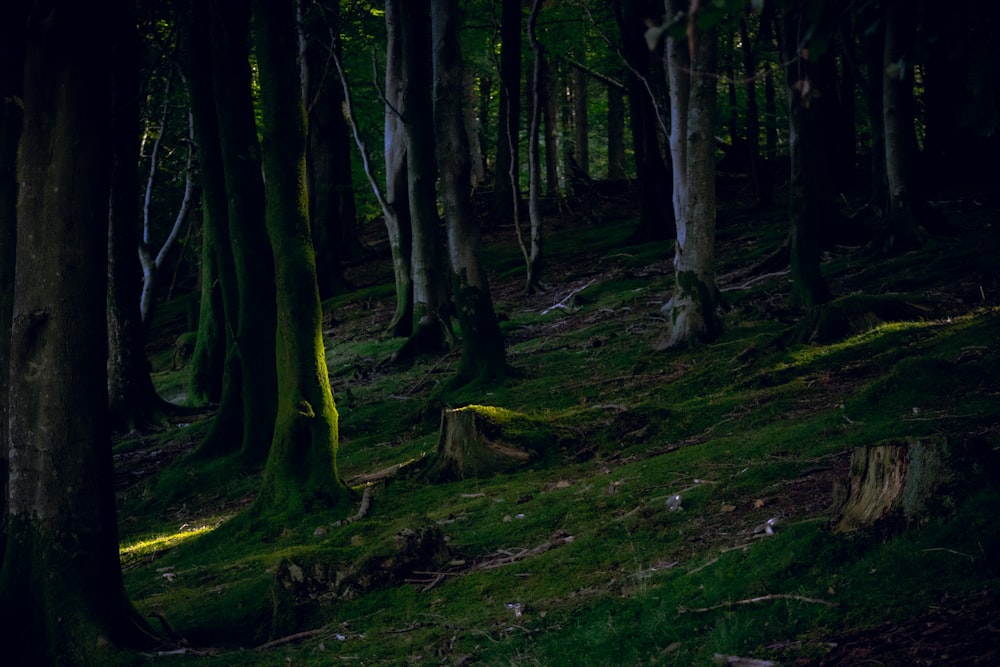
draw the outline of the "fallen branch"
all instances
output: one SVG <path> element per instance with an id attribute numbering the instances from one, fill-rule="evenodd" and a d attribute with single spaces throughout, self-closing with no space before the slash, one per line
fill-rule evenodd
<path id="1" fill-rule="evenodd" d="M 552 539 L 531 549 L 523 549 L 514 553 L 510 553 L 476 565 L 474 569 L 493 569 L 514 563 L 527 557 L 541 554 L 549 550 L 572 542 L 575 538 L 571 535 L 559 534 Z"/>
<path id="2" fill-rule="evenodd" d="M 729 607 L 736 605 L 743 605 L 775 600 L 782 599 L 786 599 L 832 607 L 839 606 L 839 603 L 833 602 L 826 600 L 790 594 L 768 594 L 762 596 L 718 604 L 713 606 L 698 608 L 690 608 L 678 606 L 678 614 L 689 613 L 701 613 Z"/>
<path id="3" fill-rule="evenodd" d="M 367 485 L 364 489 L 359 509 L 357 513 L 351 517 L 339 521 L 334 524 L 336 526 L 343 526 L 357 521 L 365 517 L 370 509 L 372 492 L 371 491 L 372 487 Z"/>
<path id="4" fill-rule="evenodd" d="M 309 639 L 330 632 L 326 626 L 318 629 L 303 631 L 272 640 L 255 648 L 254 651 L 261 651 L 291 643 L 305 639 Z"/>
<path id="5" fill-rule="evenodd" d="M 567 310 L 572 310 L 566 304 L 572 297 L 586 289 L 597 281 L 593 279 L 583 286 L 571 291 L 570 293 L 559 302 L 552 306 L 542 311 L 541 314 L 544 315 L 558 308 L 561 308 Z"/>

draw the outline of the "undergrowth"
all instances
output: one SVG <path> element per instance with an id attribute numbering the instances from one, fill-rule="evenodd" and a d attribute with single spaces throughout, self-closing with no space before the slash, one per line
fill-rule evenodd
<path id="1" fill-rule="evenodd" d="M 847 477 L 849 451 L 857 446 L 933 436 L 956 442 L 978 441 L 992 457 L 996 451 L 1000 321 L 994 292 L 982 304 L 963 304 L 949 288 L 962 283 L 938 244 L 925 251 L 935 259 L 858 259 L 858 248 L 832 253 L 823 266 L 832 285 L 881 294 L 919 290 L 920 319 L 882 324 L 826 344 L 789 343 L 784 334 L 802 317 L 785 306 L 789 280 L 781 274 L 726 290 L 725 335 L 695 349 L 655 353 L 650 348 L 664 325 L 659 310 L 671 286 L 669 258 L 644 246 L 625 247 L 632 223 L 621 221 L 551 232 L 546 293 L 525 297 L 516 247 L 506 238 L 486 250 L 513 373 L 503 384 L 445 393 L 444 408 L 476 404 L 512 410 L 561 429 L 558 457 L 513 474 L 434 485 L 420 483 L 417 474 L 438 443 L 437 423 L 426 402 L 454 371 L 458 355 L 421 359 L 406 369 L 390 365 L 399 342 L 383 335 L 392 308 L 391 275 L 369 272 L 356 293 L 328 302 L 327 361 L 341 419 L 340 470 L 347 481 L 400 465 L 370 485 L 371 510 L 351 523 L 341 514 L 284 517 L 279 524 L 253 525 L 243 514 L 261 479 L 232 460 L 194 461 L 183 455 L 204 431 L 204 422 L 117 445 L 121 462 L 161 448 L 176 455 L 119 486 L 123 563 L 128 593 L 142 613 L 166 620 L 164 635 L 185 640 L 172 651 L 136 656 L 144 663 L 221 665 L 434 664 L 521 665 L 711 665 L 719 655 L 808 663 L 828 652 L 839 634 L 917 616 L 942 599 L 997 587 L 1000 566 L 994 521 L 1000 496 L 982 474 L 947 512 L 931 512 L 923 524 L 887 534 L 842 535 L 829 530 L 835 485 Z M 783 236 L 781 216 L 761 217 L 753 228 L 736 218 L 720 229 L 720 263 L 730 273 L 765 255 Z M 435 546 L 445 559 L 409 561 L 400 554 L 401 535 L 441 535 Z M 972 261 L 968 247 L 997 247 L 980 229 L 953 244 L 956 255 Z M 163 354 L 155 378 L 171 391 L 185 382 Z"/>

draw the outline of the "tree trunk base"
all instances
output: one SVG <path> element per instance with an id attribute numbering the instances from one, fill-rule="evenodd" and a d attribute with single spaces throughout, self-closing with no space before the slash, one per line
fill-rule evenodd
<path id="1" fill-rule="evenodd" d="M 958 485 L 971 480 L 973 466 L 964 452 L 960 452 L 942 437 L 902 442 L 892 442 L 858 448 L 852 453 L 849 477 L 844 487 L 835 490 L 835 511 L 830 523 L 835 532 L 848 533 L 860 530 L 873 530 L 887 532 L 925 523 L 932 517 L 946 514 L 955 508 Z"/>
<path id="2" fill-rule="evenodd" d="M 531 420 L 525 416 L 495 407 L 479 406 L 468 406 L 460 409 L 447 409 L 442 412 L 440 435 L 437 451 L 423 477 L 426 482 L 442 482 L 470 478 L 482 478 L 518 469 L 537 459 L 537 451 L 516 441 L 521 439 L 518 435 L 526 432 L 523 428 L 532 426 Z"/>

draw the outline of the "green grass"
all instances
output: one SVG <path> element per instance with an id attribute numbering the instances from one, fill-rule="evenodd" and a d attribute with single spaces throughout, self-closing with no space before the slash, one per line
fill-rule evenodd
<path id="1" fill-rule="evenodd" d="M 249 665 L 407 664 L 548 665 L 712 665 L 718 653 L 790 662 L 818 658 L 841 633 L 917 616 L 942 599 L 997 586 L 1000 567 L 994 519 L 1000 507 L 995 475 L 999 316 L 989 305 L 888 324 L 828 344 L 789 344 L 793 316 L 772 317 L 774 294 L 788 287 L 778 279 L 727 293 L 726 332 L 712 343 L 687 351 L 653 352 L 670 283 L 661 249 L 624 246 L 632 225 L 622 221 L 554 230 L 546 246 L 553 265 L 565 267 L 542 296 L 508 298 L 503 325 L 513 375 L 500 385 L 439 392 L 458 356 L 422 359 L 405 369 L 384 363 L 400 342 L 384 336 L 375 301 L 391 302 L 391 286 L 375 285 L 326 303 L 336 320 L 326 344 L 328 365 L 340 416 L 339 466 L 345 479 L 408 462 L 397 474 L 375 485 L 370 513 L 356 523 L 337 524 L 357 508 L 275 520 L 242 513 L 260 480 L 233 460 L 197 461 L 182 458 L 119 494 L 126 589 L 141 612 L 162 614 L 196 652 L 155 658 L 158 664 Z M 870 535 L 836 535 L 829 530 L 834 478 L 846 476 L 847 453 L 856 446 L 930 436 L 978 446 L 985 458 L 955 502 L 908 530 Z M 525 415 L 557 434 L 557 455 L 513 474 L 433 485 L 419 482 L 420 463 L 437 447 L 437 408 L 472 404 Z M 935 254 L 952 251 L 970 261 L 996 243 L 984 233 L 901 258 L 861 262 L 853 251 L 832 256 L 824 269 L 834 283 L 878 294 L 946 285 L 956 272 Z M 781 216 L 762 215 L 750 220 L 736 216 L 719 230 L 721 273 L 759 260 L 785 237 Z M 447 541 L 449 562 L 407 569 L 396 536 L 418 529 L 441 530 Z M 510 242 L 489 247 L 485 256 L 495 279 L 521 285 L 523 266 L 518 249 Z M 202 424 L 119 443 L 116 455 L 131 456 L 205 433 Z M 182 386 L 183 372 L 161 368 L 160 387 Z M 587 283 L 564 308 L 544 311 Z M 772 516 L 782 521 L 772 535 L 762 529 Z M 304 631 L 295 642 L 266 643 Z M 667 504 L 679 494 L 680 510 Z"/>

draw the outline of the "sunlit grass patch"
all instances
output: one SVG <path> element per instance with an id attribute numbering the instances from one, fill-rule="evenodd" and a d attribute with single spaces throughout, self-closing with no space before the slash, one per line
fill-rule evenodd
<path id="1" fill-rule="evenodd" d="M 194 527 L 183 526 L 178 532 L 160 534 L 149 538 L 140 540 L 121 546 L 119 551 L 122 567 L 126 568 L 163 553 L 193 538 L 211 532 L 219 525 L 206 525 Z"/>

